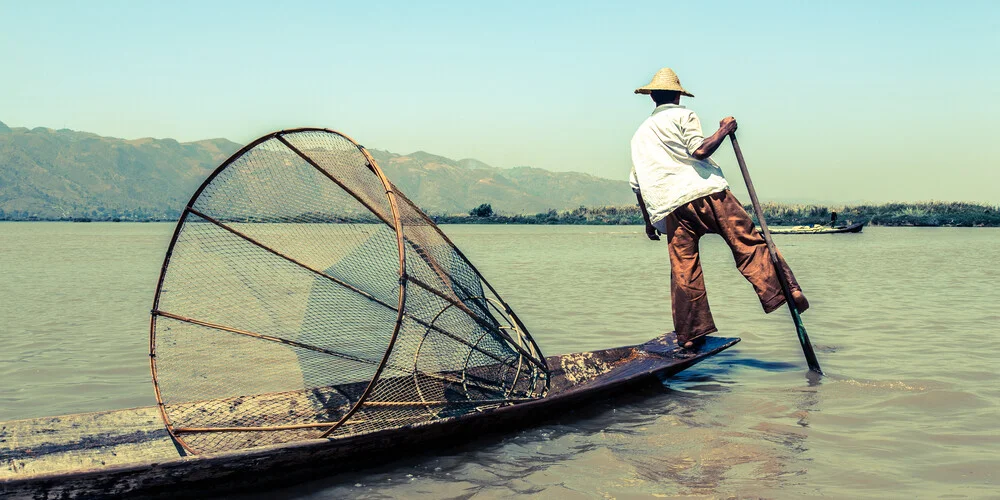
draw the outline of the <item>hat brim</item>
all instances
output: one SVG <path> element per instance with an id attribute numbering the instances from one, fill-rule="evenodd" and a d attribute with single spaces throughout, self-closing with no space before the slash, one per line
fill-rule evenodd
<path id="1" fill-rule="evenodd" d="M 689 97 L 695 97 L 694 95 L 682 89 L 657 89 L 653 88 L 643 87 L 635 90 L 634 93 L 637 94 L 643 94 L 648 95 L 654 90 L 659 90 L 680 92 L 681 95 Z"/>

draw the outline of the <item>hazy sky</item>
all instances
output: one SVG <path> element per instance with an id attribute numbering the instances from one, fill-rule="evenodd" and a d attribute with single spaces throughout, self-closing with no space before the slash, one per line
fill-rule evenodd
<path id="1" fill-rule="evenodd" d="M 698 112 L 709 134 L 723 116 L 734 115 L 741 125 L 738 133 L 759 193 L 765 199 L 847 202 L 863 201 L 968 200 L 999 203 L 1000 2 L 837 1 L 833 2 L 428 2 L 138 2 L 57 2 L 0 0 L 0 120 L 11 126 L 68 128 L 127 138 L 171 137 L 184 141 L 222 136 L 241 143 L 278 128 L 321 126 L 341 130 L 368 147 L 403 153 L 422 150 L 454 158 L 472 157 L 500 167 L 527 165 L 625 179 L 630 167 L 628 140 L 653 107 L 648 97 L 631 94 L 663 66 L 673 67 L 696 98 L 682 102 Z M 742 182 L 729 145 L 715 153 L 734 187 Z"/>

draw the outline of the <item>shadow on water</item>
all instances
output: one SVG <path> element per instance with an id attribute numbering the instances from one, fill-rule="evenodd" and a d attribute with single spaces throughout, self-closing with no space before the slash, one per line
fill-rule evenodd
<path id="1" fill-rule="evenodd" d="M 802 369 L 799 365 L 793 363 L 785 362 L 765 361 L 754 359 L 741 358 L 723 362 L 724 364 L 742 366 L 777 372 L 788 371 Z"/>
<path id="2" fill-rule="evenodd" d="M 467 498 L 485 490 L 497 490 L 517 494 L 539 493 L 542 489 L 525 482 L 525 478 L 609 445 L 607 441 L 624 442 L 642 438 L 647 429 L 668 415 L 692 425 L 697 425 L 697 415 L 706 402 L 735 382 L 728 377 L 730 369 L 715 362 L 706 362 L 672 377 L 632 387 L 627 391 L 591 400 L 577 408 L 552 415 L 519 431 L 484 435 L 462 443 L 441 443 L 412 454 L 388 456 L 381 463 L 355 465 L 341 472 L 311 481 L 264 492 L 247 492 L 237 497 L 245 500 L 278 497 L 313 498 L 336 498 L 345 497 L 378 498 L 407 496 L 417 488 L 435 498 Z"/>
<path id="3" fill-rule="evenodd" d="M 757 369 L 772 372 L 785 372 L 803 370 L 803 368 L 800 364 L 778 361 L 766 361 L 752 358 L 738 357 L 731 353 L 723 353 L 719 357 L 723 359 L 716 361 L 720 367 L 744 367 Z M 807 383 L 809 387 L 814 387 L 822 384 L 823 375 L 807 369 L 804 372 Z M 835 352 L 834 348 L 829 352 Z"/>

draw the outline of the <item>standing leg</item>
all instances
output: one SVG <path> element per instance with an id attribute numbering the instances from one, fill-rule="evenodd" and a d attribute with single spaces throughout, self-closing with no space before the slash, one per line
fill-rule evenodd
<path id="1" fill-rule="evenodd" d="M 709 306 L 699 254 L 698 245 L 702 232 L 697 222 L 686 217 L 689 204 L 674 211 L 666 218 L 668 245 L 671 267 L 671 299 L 674 328 L 677 336 L 678 345 L 682 346 L 696 338 L 718 331 L 714 323 Z"/>
<path id="2" fill-rule="evenodd" d="M 707 196 L 709 205 L 713 211 L 717 227 L 713 229 L 720 234 L 730 247 L 738 269 L 753 286 L 766 313 L 770 313 L 785 303 L 785 298 L 779 281 L 770 258 L 765 240 L 755 227 L 749 216 L 729 190 Z M 804 310 L 808 305 L 792 272 L 778 251 L 778 259 L 793 292 L 802 297 L 799 309 Z"/>

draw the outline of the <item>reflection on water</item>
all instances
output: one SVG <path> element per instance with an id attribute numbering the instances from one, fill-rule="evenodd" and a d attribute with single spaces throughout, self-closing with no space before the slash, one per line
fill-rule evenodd
<path id="1" fill-rule="evenodd" d="M 731 365 L 736 365 L 771 371 L 780 371 L 797 370 L 801 369 L 802 366 L 787 362 L 769 361 L 754 359 L 734 359 L 725 361 L 723 363 Z M 821 377 L 817 377 L 817 380 L 821 380 Z"/>
<path id="2" fill-rule="evenodd" d="M 995 496 L 1000 459 L 998 360 L 1000 323 L 995 307 L 1000 301 L 1000 231 L 989 229 L 867 229 L 860 235 L 779 236 L 777 240 L 813 304 L 803 317 L 827 377 L 810 377 L 787 313 L 764 315 L 750 287 L 737 272 L 721 239 L 707 237 L 702 243 L 707 286 L 720 333 L 745 339 L 736 347 L 681 374 L 556 415 L 535 427 L 398 459 L 373 468 L 333 475 L 314 482 L 257 495 L 311 498 L 502 498 L 525 494 L 543 497 L 875 497 Z M 146 357 L 149 307 L 170 224 L 0 224 L 0 267 L 5 285 L 0 289 L 0 420 L 152 404 Z M 444 228 L 514 308 L 548 355 L 642 342 L 670 328 L 667 255 L 664 245 L 646 241 L 638 227 L 453 226 Z"/>

